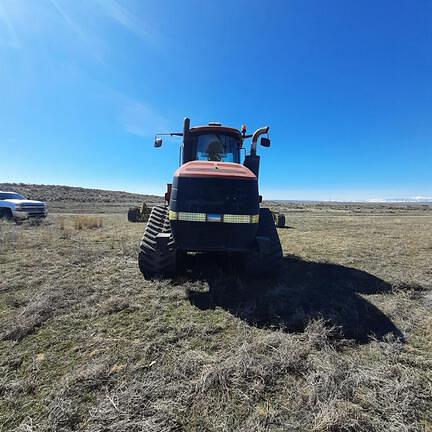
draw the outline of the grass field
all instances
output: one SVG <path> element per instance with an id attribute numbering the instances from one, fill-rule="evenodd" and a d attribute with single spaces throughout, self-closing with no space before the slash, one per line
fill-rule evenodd
<path id="1" fill-rule="evenodd" d="M 97 214 L 97 222 L 77 222 L 77 215 L 52 213 L 41 226 L 0 224 L 0 431 L 432 431 L 432 208 L 427 206 L 291 206 L 286 209 L 289 228 L 279 230 L 285 256 L 282 274 L 272 279 L 250 280 L 218 260 L 199 257 L 192 261 L 191 271 L 172 280 L 144 281 L 137 267 L 137 246 L 145 224 L 129 224 L 124 214 Z"/>

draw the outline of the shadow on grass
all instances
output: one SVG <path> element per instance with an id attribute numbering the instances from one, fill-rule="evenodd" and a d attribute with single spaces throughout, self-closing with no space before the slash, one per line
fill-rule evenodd
<path id="1" fill-rule="evenodd" d="M 278 278 L 253 280 L 240 275 L 221 257 L 211 257 L 203 255 L 194 257 L 187 279 L 204 281 L 208 283 L 208 291 L 188 291 L 188 297 L 191 303 L 202 310 L 221 307 L 252 325 L 264 328 L 275 328 L 290 332 L 302 332 L 310 320 L 320 318 L 339 329 L 340 336 L 355 340 L 359 343 L 367 343 L 372 337 L 382 339 L 389 334 L 401 339 L 403 335 L 391 320 L 375 306 L 359 294 L 377 294 L 391 291 L 391 285 L 377 277 L 360 270 L 339 265 L 305 261 L 295 256 L 285 257 L 281 273 Z"/>

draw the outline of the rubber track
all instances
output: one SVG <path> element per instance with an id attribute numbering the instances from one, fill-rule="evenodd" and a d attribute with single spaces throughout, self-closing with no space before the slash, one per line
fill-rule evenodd
<path id="1" fill-rule="evenodd" d="M 149 217 L 140 246 L 140 250 L 138 259 L 140 270 L 146 279 L 150 279 L 156 276 L 161 275 L 169 276 L 175 272 L 176 266 L 176 246 L 172 235 L 169 241 L 167 250 L 162 253 L 157 249 L 157 242 L 156 238 L 159 233 L 170 233 L 170 226 L 168 218 L 168 211 L 167 207 L 161 206 L 154 206 Z"/>

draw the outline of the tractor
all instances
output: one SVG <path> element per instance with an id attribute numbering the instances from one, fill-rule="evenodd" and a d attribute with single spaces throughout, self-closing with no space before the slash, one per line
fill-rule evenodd
<path id="1" fill-rule="evenodd" d="M 174 174 L 172 183 L 168 185 L 165 197 L 166 205 L 156 206 L 152 208 L 140 245 L 139 258 L 139 268 L 147 280 L 159 276 L 171 276 L 181 269 L 187 254 L 208 253 L 224 254 L 230 262 L 237 264 L 251 275 L 273 275 L 278 272 L 282 262 L 283 254 L 271 209 L 260 207 L 263 198 L 259 195 L 258 185 L 260 157 L 257 153 L 258 139 L 263 147 L 270 147 L 270 140 L 268 136 L 269 127 L 263 127 L 248 136 L 245 124 L 240 130 L 212 122 L 207 125 L 190 127 L 190 119 L 185 117 L 182 132 L 173 132 L 156 135 L 154 144 L 155 148 L 162 147 L 162 135 L 183 137 L 180 149 L 180 165 Z M 242 164 L 240 158 L 245 139 L 251 139 L 250 152 L 246 154 Z"/>

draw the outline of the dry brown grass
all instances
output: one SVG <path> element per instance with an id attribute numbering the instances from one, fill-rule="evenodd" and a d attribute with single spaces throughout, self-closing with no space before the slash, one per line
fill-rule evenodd
<path id="1" fill-rule="evenodd" d="M 66 218 L 63 216 L 59 216 L 57 219 L 58 226 L 60 230 L 65 230 L 65 228 Z"/>
<path id="2" fill-rule="evenodd" d="M 271 280 L 248 280 L 212 261 L 194 259 L 190 273 L 168 281 L 144 281 L 136 267 L 137 247 L 143 228 L 141 224 L 128 224 L 124 216 L 104 216 L 100 229 L 74 229 L 74 216 L 51 216 L 40 226 L 0 224 L 0 431 L 300 431 L 427 431 L 432 423 L 432 320 L 432 215 L 380 214 L 335 214 L 321 209 L 307 214 L 288 213 L 289 229 L 279 231 L 286 255 L 282 275 Z"/>
<path id="3" fill-rule="evenodd" d="M 90 216 L 85 216 L 79 215 L 81 216 L 75 216 L 73 220 L 73 225 L 74 229 L 78 230 L 89 229 L 101 228 L 103 224 L 103 220 L 102 217 Z"/>

